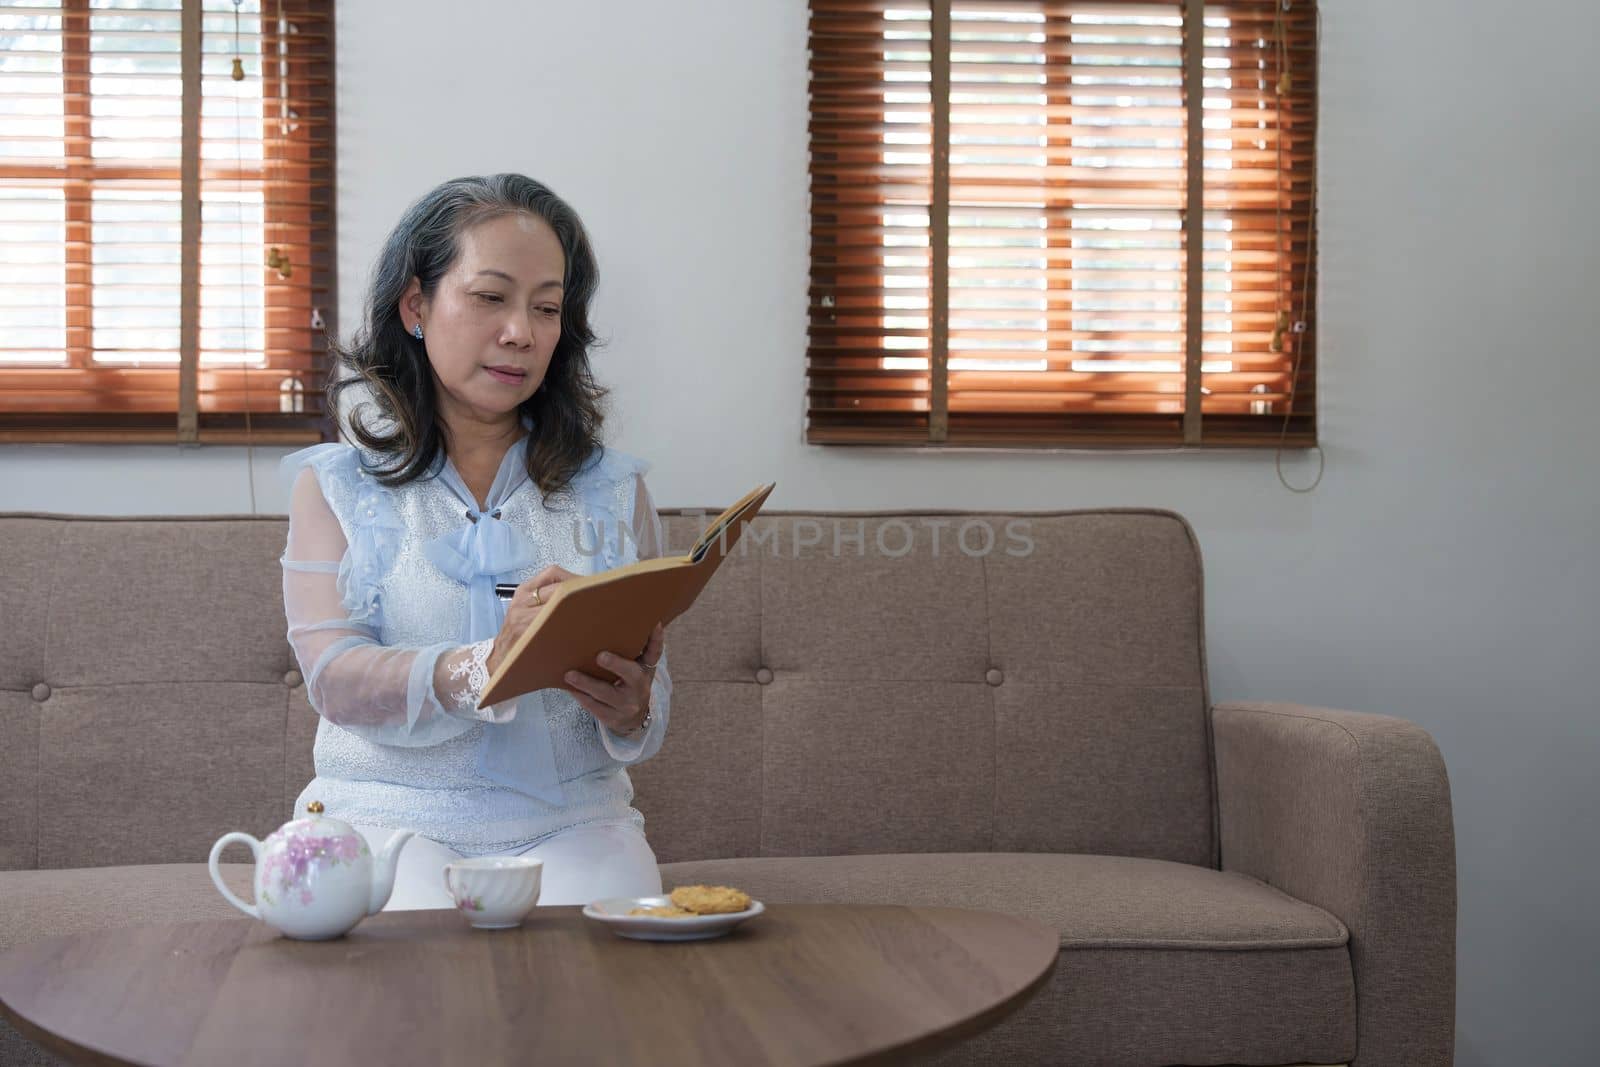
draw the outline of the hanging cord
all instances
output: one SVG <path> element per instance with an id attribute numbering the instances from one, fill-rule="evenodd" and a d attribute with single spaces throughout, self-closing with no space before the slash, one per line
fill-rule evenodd
<path id="1" fill-rule="evenodd" d="M 244 169 L 241 104 L 242 84 L 245 79 L 242 60 L 240 17 L 241 0 L 232 0 L 235 16 L 234 39 L 234 56 L 231 77 L 235 84 L 233 96 L 235 125 L 236 169 L 236 192 L 238 307 L 241 341 L 241 357 L 248 357 L 248 348 L 244 340 L 248 329 L 245 321 L 246 291 L 245 268 L 247 248 L 245 237 Z M 240 364 L 243 386 L 246 459 L 251 515 L 258 513 L 254 468 L 253 437 L 251 420 L 250 371 L 246 358 L 241 358 Z M 265 188 L 263 184 L 262 208 L 264 236 L 265 230 Z M 263 143 L 263 171 L 266 163 L 266 149 Z M 263 320 L 263 352 L 266 324 Z M 266 102 L 263 96 L 263 121 Z"/>
<path id="2" fill-rule="evenodd" d="M 1281 309 L 1283 258 L 1282 254 L 1277 259 L 1278 282 L 1276 296 L 1280 309 L 1273 337 L 1273 349 L 1280 352 L 1285 333 L 1293 328 L 1295 354 L 1289 393 L 1275 457 L 1275 467 L 1280 483 L 1293 493 L 1311 493 L 1322 479 L 1325 468 L 1325 456 L 1320 443 L 1312 444 L 1318 459 L 1317 477 L 1306 487 L 1290 485 L 1284 475 L 1282 465 L 1286 436 L 1294 406 L 1303 352 L 1303 321 L 1290 324 L 1290 316 Z M 1274 5 L 1274 33 L 1279 72 L 1278 86 L 1278 124 L 1276 146 L 1278 175 L 1283 174 L 1284 100 L 1293 84 L 1284 14 L 1292 6 L 1293 0 L 1278 0 Z M 1315 258 L 1316 218 L 1318 196 L 1317 153 L 1313 145 L 1311 171 L 1311 192 L 1306 229 L 1307 264 L 1303 274 L 1299 308 L 1309 308 L 1309 283 Z M 1320 55 L 1321 29 L 1320 6 L 1314 13 L 1313 55 Z M 1281 193 L 1277 200 L 1278 232 L 1282 232 L 1283 199 Z"/>

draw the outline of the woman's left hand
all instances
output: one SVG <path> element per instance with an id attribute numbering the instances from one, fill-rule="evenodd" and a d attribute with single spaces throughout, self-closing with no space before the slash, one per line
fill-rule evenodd
<path id="1" fill-rule="evenodd" d="M 599 666 L 616 675 L 616 681 L 608 681 L 576 671 L 570 671 L 564 676 L 568 686 L 581 706 L 615 734 L 624 735 L 634 732 L 640 727 L 650 710 L 651 688 L 655 667 L 659 662 L 665 646 L 665 628 L 658 623 L 652 633 L 645 650 L 637 659 L 631 659 L 609 652 L 603 652 L 596 658 Z"/>

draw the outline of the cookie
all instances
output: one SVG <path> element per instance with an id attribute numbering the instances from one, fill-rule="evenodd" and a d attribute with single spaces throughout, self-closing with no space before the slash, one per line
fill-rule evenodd
<path id="1" fill-rule="evenodd" d="M 747 894 L 735 888 L 723 886 L 690 885 L 673 889 L 670 895 L 673 905 L 696 914 L 720 914 L 740 912 L 748 909 L 752 901 Z"/>

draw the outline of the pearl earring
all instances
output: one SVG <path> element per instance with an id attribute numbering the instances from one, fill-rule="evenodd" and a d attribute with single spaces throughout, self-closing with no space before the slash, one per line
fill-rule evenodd
<path id="1" fill-rule="evenodd" d="M 417 340 L 422 340 L 424 336 L 424 330 L 423 325 L 419 322 L 413 326 L 412 333 Z"/>

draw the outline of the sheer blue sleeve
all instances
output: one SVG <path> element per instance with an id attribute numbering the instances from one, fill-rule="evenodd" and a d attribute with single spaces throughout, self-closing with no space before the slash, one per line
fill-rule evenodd
<path id="1" fill-rule="evenodd" d="M 362 467 L 358 451 L 345 444 L 324 444 L 295 453 L 283 460 L 283 473 L 292 483 L 288 542 L 282 560 L 288 638 L 299 663 L 312 707 L 331 722 L 376 743 L 413 747 L 438 744 L 466 732 L 477 722 L 504 722 L 515 712 L 511 704 L 476 710 L 470 675 L 483 664 L 472 646 L 391 647 L 382 643 L 381 580 L 393 565 L 405 531 L 385 491 Z"/>

